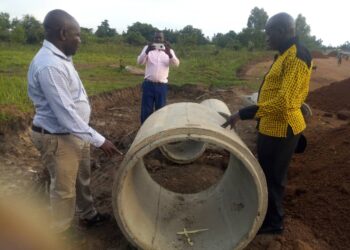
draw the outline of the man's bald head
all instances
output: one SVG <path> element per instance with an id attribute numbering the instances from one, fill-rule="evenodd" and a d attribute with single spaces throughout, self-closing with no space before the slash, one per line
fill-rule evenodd
<path id="1" fill-rule="evenodd" d="M 59 49 L 68 56 L 74 55 L 80 43 L 80 27 L 77 21 L 71 15 L 64 11 L 59 9 L 57 9 L 49 12 L 44 19 L 45 39 L 49 41 L 55 45 Z"/>
<path id="2" fill-rule="evenodd" d="M 78 24 L 74 17 L 71 16 L 71 15 L 64 11 L 59 9 L 55 9 L 55 10 L 50 11 L 46 16 L 43 23 L 45 31 L 45 34 L 46 38 L 57 38 L 59 35 L 60 30 L 65 29 L 63 28 L 68 28 L 69 26 L 78 25 Z"/>
<path id="3" fill-rule="evenodd" d="M 279 13 L 269 18 L 265 27 L 266 33 L 268 37 L 268 41 L 272 49 L 278 49 L 281 44 L 293 37 L 295 37 L 295 22 L 293 18 L 293 17 L 286 13 Z"/>

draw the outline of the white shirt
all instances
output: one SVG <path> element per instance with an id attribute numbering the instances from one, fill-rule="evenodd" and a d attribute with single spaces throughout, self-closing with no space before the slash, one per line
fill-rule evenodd
<path id="1" fill-rule="evenodd" d="M 168 81 L 169 68 L 170 64 L 177 66 L 180 64 L 179 60 L 171 48 L 170 51 L 172 58 L 170 59 L 168 55 L 162 50 L 155 49 L 149 52 L 147 56 L 146 52 L 145 52 L 148 46 L 145 46 L 140 54 L 137 59 L 137 64 L 146 64 L 145 73 L 145 78 L 154 82 L 158 82 L 167 83 Z"/>
<path id="2" fill-rule="evenodd" d="M 96 147 L 100 147 L 105 141 L 104 137 L 88 125 L 90 117 L 91 110 L 86 92 L 78 74 L 74 67 L 71 57 L 68 57 L 50 42 L 45 39 L 42 47 L 31 62 L 28 73 L 28 94 L 34 105 L 36 111 L 33 122 L 34 125 L 45 129 L 52 133 L 70 133 L 75 135 L 83 140 L 92 144 Z"/>

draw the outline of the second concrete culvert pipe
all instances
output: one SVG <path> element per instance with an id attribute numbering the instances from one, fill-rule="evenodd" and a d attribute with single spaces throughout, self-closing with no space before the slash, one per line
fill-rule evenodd
<path id="1" fill-rule="evenodd" d="M 214 110 L 203 105 L 192 103 L 177 103 L 166 106 L 150 116 L 142 126 L 119 168 L 115 177 L 113 188 L 113 206 L 114 214 L 120 228 L 128 240 L 139 249 L 170 250 L 175 249 L 211 250 L 215 249 L 222 250 L 242 249 L 252 240 L 263 221 L 266 212 L 267 202 L 267 191 L 264 175 L 256 159 L 235 132 L 219 126 L 226 120 Z M 153 150 L 173 142 L 189 140 L 207 143 L 226 150 L 230 153 L 228 167 L 219 181 L 207 189 L 197 193 L 187 194 L 177 193 L 166 189 L 153 180 L 145 166 L 144 157 Z"/>
<path id="2" fill-rule="evenodd" d="M 169 143 L 160 147 L 160 150 L 164 156 L 168 159 L 172 161 L 180 164 L 184 164 L 192 162 L 199 158 L 204 152 L 206 148 L 206 142 L 193 140 L 189 138 L 188 140 Z M 216 99 L 207 99 L 199 103 L 217 112 L 222 112 L 229 115 L 231 114 L 227 106 L 223 101 Z"/>

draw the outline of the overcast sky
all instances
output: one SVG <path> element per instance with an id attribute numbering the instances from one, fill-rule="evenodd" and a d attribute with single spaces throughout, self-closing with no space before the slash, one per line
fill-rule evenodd
<path id="1" fill-rule="evenodd" d="M 26 14 L 30 14 L 42 22 L 47 12 L 57 8 L 63 9 L 75 17 L 82 27 L 92 28 L 96 30 L 103 20 L 108 19 L 111 28 L 115 28 L 119 34 L 126 31 L 127 27 L 138 21 L 150 24 L 160 29 L 168 28 L 180 31 L 186 24 L 202 30 L 206 36 L 212 37 L 214 33 L 226 33 L 231 30 L 239 32 L 246 26 L 250 12 L 254 7 L 263 8 L 271 16 L 279 12 L 286 12 L 296 18 L 299 13 L 306 17 L 306 21 L 311 27 L 311 34 L 323 40 L 323 44 L 337 46 L 350 40 L 349 24 L 348 17 L 350 10 L 346 0 L 326 0 L 322 1 L 300 0 L 210 0 L 123 0 L 101 0 L 95 1 L 85 0 L 0 0 L 0 11 L 9 13 L 11 19 L 15 17 L 20 18 Z"/>

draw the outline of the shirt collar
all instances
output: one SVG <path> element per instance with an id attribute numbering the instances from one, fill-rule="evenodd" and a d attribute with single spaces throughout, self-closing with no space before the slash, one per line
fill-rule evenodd
<path id="1" fill-rule="evenodd" d="M 295 35 L 295 37 L 293 37 L 289 39 L 285 42 L 282 44 L 281 45 L 278 50 L 279 50 L 280 54 L 282 54 L 287 50 L 293 45 L 298 43 L 298 39 Z"/>
<path id="2" fill-rule="evenodd" d="M 60 57 L 63 59 L 68 60 L 66 61 L 71 61 L 72 57 L 71 56 L 67 56 L 52 43 L 47 40 L 44 40 L 43 44 L 43 48 L 44 47 L 50 50 L 51 52 Z"/>

